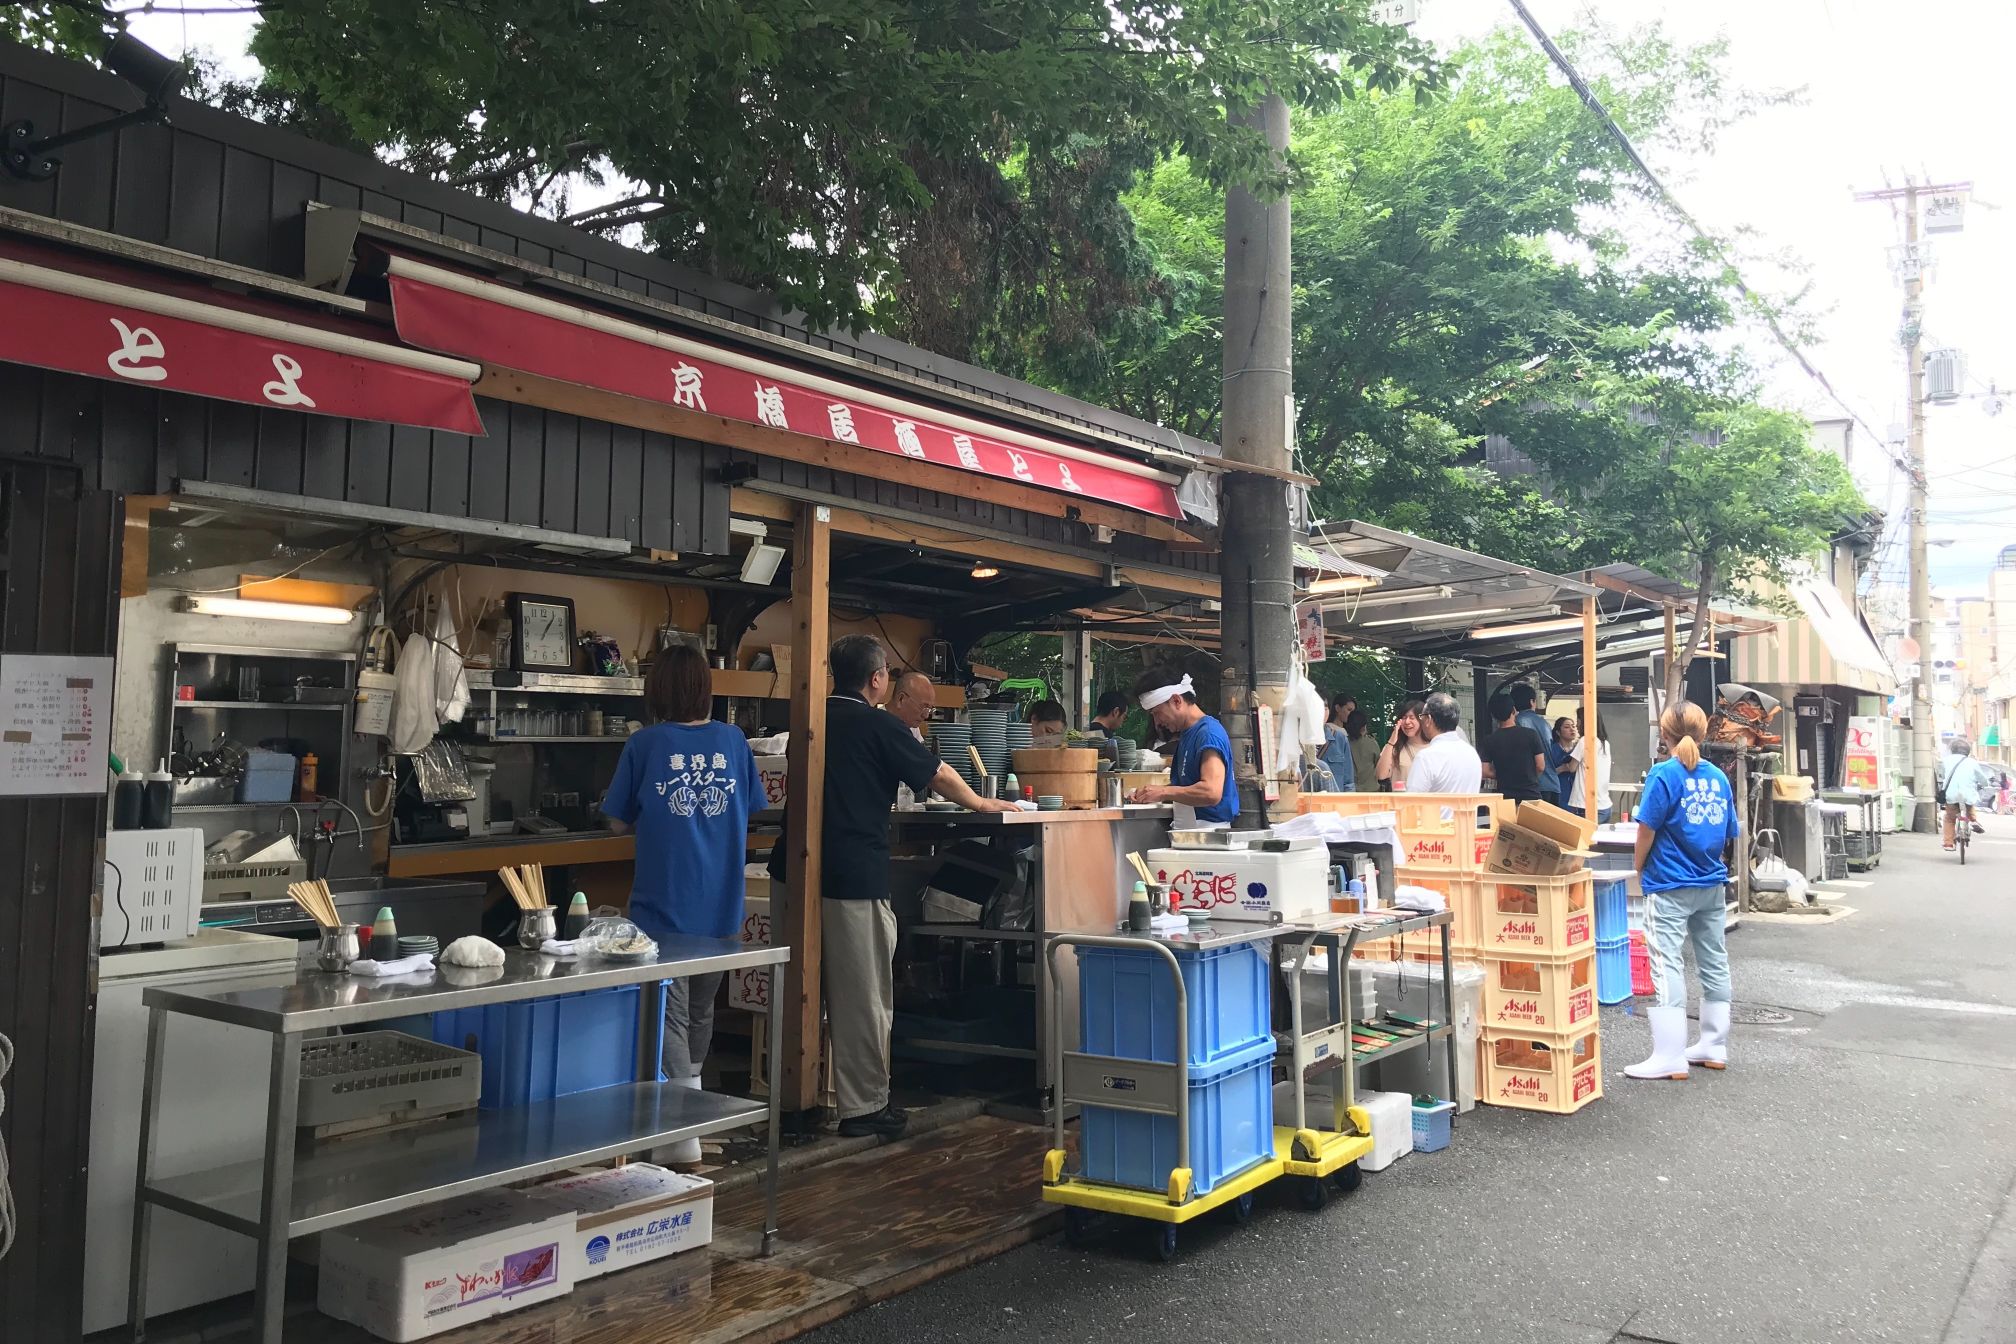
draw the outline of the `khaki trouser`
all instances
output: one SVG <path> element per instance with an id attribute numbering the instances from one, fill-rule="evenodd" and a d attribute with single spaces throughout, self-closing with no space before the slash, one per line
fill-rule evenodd
<path id="1" fill-rule="evenodd" d="M 893 1014 L 893 958 L 897 936 L 897 921 L 889 900 L 843 900 L 821 899 L 823 984 L 827 1008 L 839 1118 L 843 1120 L 879 1112 L 889 1101 L 890 1043 Z"/>

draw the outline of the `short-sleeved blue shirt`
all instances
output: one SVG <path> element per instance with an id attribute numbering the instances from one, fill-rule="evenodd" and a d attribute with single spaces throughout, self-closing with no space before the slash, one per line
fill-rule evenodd
<path id="1" fill-rule="evenodd" d="M 1535 710 L 1527 710 L 1516 715 L 1516 725 L 1532 730 L 1542 745 L 1544 767 L 1539 775 L 1538 788 L 1543 799 L 1549 798 L 1558 799 L 1561 792 L 1561 782 L 1557 767 L 1562 758 L 1554 755 L 1552 729 L 1546 718 Z"/>
<path id="2" fill-rule="evenodd" d="M 1208 822 L 1229 823 L 1239 815 L 1238 794 L 1234 776 L 1229 737 L 1222 724 L 1212 716 L 1205 715 L 1183 733 L 1177 741 L 1175 757 L 1171 767 L 1171 783 L 1179 787 L 1195 784 L 1201 779 L 1203 759 L 1207 753 L 1216 752 L 1225 764 L 1224 791 L 1218 804 L 1196 808 L 1197 819 Z"/>
<path id="3" fill-rule="evenodd" d="M 1719 886 L 1727 881 L 1728 871 L 1723 856 L 1726 845 L 1738 836 L 1739 822 L 1728 777 L 1717 767 L 1703 759 L 1691 772 L 1677 759 L 1669 758 L 1649 770 L 1635 820 L 1657 832 L 1640 878 L 1644 891 L 1653 892 L 1682 888 Z"/>
<path id="4" fill-rule="evenodd" d="M 739 937 L 744 917 L 744 872 L 749 811 L 762 805 L 764 794 L 747 738 L 732 725 L 713 722 L 697 725 L 659 723 L 632 735 L 626 742 L 602 806 L 605 815 L 635 827 L 636 853 L 629 917 L 651 937 L 661 939 L 674 933 L 717 938 Z"/>

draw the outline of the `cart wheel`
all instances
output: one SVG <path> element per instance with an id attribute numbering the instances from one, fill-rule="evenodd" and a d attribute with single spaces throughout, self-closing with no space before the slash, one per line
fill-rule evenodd
<path id="1" fill-rule="evenodd" d="M 1334 1172 L 1332 1179 L 1338 1191 L 1348 1193 L 1357 1190 L 1362 1183 L 1362 1171 L 1358 1163 L 1352 1162 Z"/>
<path id="2" fill-rule="evenodd" d="M 1091 1210 L 1077 1207 L 1067 1207 L 1066 1212 L 1065 1233 L 1067 1244 L 1073 1247 L 1082 1247 L 1089 1241 L 1095 1215 Z"/>
<path id="3" fill-rule="evenodd" d="M 1304 1208 L 1312 1211 L 1319 1210 L 1325 1206 L 1328 1196 L 1328 1187 L 1321 1177 L 1298 1177 L 1298 1196 Z"/>
<path id="4" fill-rule="evenodd" d="M 1160 1224 L 1153 1242 L 1154 1253 L 1158 1262 L 1167 1263 L 1173 1261 L 1176 1256 L 1178 1247 L 1178 1227 L 1172 1223 Z"/>
<path id="5" fill-rule="evenodd" d="M 1238 1196 L 1228 1204 L 1231 1220 L 1236 1224 L 1243 1225 L 1251 1220 L 1255 1203 L 1255 1192 L 1248 1191 Z"/>

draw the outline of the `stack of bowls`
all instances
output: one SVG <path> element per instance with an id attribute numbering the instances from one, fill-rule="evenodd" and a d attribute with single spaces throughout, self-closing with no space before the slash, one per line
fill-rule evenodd
<path id="1" fill-rule="evenodd" d="M 1012 708 L 1006 705 L 980 705 L 969 709 L 973 743 L 977 747 L 989 773 L 995 775 L 1006 775 L 1010 766 L 1010 752 L 1008 736 Z"/>
<path id="2" fill-rule="evenodd" d="M 430 935 L 400 935 L 397 940 L 399 955 L 402 959 L 418 955 L 437 956 L 440 950 L 438 939 Z"/>
<path id="3" fill-rule="evenodd" d="M 1133 739 L 1125 736 L 1117 738 L 1117 766 L 1122 771 L 1134 771 L 1139 769 L 1140 745 Z"/>
<path id="4" fill-rule="evenodd" d="M 943 723 L 934 725 L 930 730 L 932 748 L 942 761 L 948 764 L 971 786 L 978 787 L 978 773 L 973 764 L 968 748 L 974 741 L 971 726 L 961 723 Z"/>
<path id="5" fill-rule="evenodd" d="M 1052 811 L 1063 810 L 1063 797 L 1059 795 L 1038 795 L 1035 800 L 1039 811 Z"/>
<path id="6" fill-rule="evenodd" d="M 1012 763 L 1012 752 L 1028 749 L 1032 746 L 1032 727 L 1025 721 L 1018 720 L 1009 722 L 1006 726 L 1006 740 Z"/>

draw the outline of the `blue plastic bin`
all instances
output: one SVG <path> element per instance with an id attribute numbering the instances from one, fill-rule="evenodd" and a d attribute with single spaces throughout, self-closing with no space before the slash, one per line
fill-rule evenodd
<path id="1" fill-rule="evenodd" d="M 448 1046 L 475 1051 L 482 1059 L 483 1073 L 479 1109 L 500 1109 L 636 1081 L 640 1029 L 648 1030 L 650 1057 L 657 1059 L 662 1036 L 664 983 L 658 982 L 532 1000 L 441 1012 L 399 1023 L 398 1028 Z"/>
<path id="2" fill-rule="evenodd" d="M 1636 872 L 1627 870 L 1619 872 L 1594 872 L 1593 877 L 1594 897 L 1596 912 L 1596 937 L 1598 942 L 1625 939 L 1629 931 L 1629 885 Z"/>
<path id="3" fill-rule="evenodd" d="M 1271 1067 L 1274 1049 L 1271 1039 L 1254 1044 L 1214 1070 L 1192 1072 L 1190 1087 L 1190 1151 L 1186 1160 L 1179 1160 L 1176 1118 L 1086 1105 L 1081 1108 L 1080 1133 L 1083 1176 L 1092 1181 L 1159 1192 L 1166 1190 L 1171 1169 L 1186 1165 L 1192 1172 L 1192 1193 L 1204 1195 L 1221 1182 L 1274 1153 Z"/>
<path id="4" fill-rule="evenodd" d="M 1078 947 L 1081 1050 L 1087 1053 L 1166 1063 L 1176 1063 L 1174 985 L 1166 961 L 1155 951 Z M 1261 1041 L 1271 1044 L 1268 964 L 1259 944 L 1243 944 L 1202 952 L 1178 951 L 1187 1001 L 1189 1066 L 1194 1070 L 1217 1070 Z"/>
<path id="5" fill-rule="evenodd" d="M 1456 1103 L 1445 1101 L 1424 1105 L 1417 1101 L 1411 1106 L 1412 1118 L 1413 1146 L 1414 1152 L 1433 1152 L 1448 1148 L 1452 1140 L 1452 1119 Z"/>
<path id="6" fill-rule="evenodd" d="M 1599 1004 L 1613 1005 L 1633 998 L 1629 934 L 1621 934 L 1613 939 L 1599 939 L 1596 948 L 1597 1000 Z"/>

